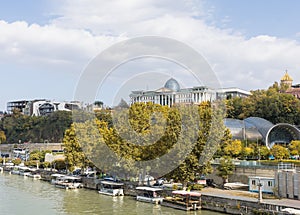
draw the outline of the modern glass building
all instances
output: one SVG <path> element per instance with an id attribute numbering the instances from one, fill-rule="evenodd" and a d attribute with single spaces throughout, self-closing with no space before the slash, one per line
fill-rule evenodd
<path id="1" fill-rule="evenodd" d="M 243 120 L 233 119 L 226 118 L 224 121 L 225 125 L 231 132 L 233 139 L 246 140 L 258 141 L 259 140 L 265 143 L 268 148 L 272 148 L 273 144 L 289 144 L 293 140 L 300 140 L 300 130 L 296 126 L 286 123 L 280 123 L 275 125 L 268 121 L 262 118 L 256 117 L 250 117 Z"/>

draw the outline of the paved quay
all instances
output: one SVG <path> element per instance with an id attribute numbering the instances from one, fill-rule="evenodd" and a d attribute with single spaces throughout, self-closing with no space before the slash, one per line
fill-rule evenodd
<path id="1" fill-rule="evenodd" d="M 225 190 L 214 188 L 205 188 L 200 191 L 203 195 L 212 196 L 227 198 L 229 199 L 242 200 L 252 202 L 258 202 L 258 193 L 248 192 L 250 191 L 230 190 Z M 262 203 L 270 204 L 285 207 L 289 207 L 297 209 L 300 209 L 300 201 L 298 200 L 288 199 L 284 198 L 280 199 L 275 199 L 268 197 L 263 199 Z"/>

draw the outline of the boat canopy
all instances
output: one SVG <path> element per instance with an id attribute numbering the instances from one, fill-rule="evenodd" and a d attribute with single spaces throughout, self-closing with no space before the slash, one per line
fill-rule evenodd
<path id="1" fill-rule="evenodd" d="M 103 184 L 115 186 L 120 186 L 124 185 L 124 183 L 120 183 L 111 181 L 107 181 L 103 180 L 105 181 L 100 181 L 101 184 Z"/>
<path id="2" fill-rule="evenodd" d="M 143 186 L 141 187 L 136 187 L 136 190 L 150 191 L 154 192 L 160 191 L 164 190 L 160 188 L 156 188 Z"/>
<path id="3" fill-rule="evenodd" d="M 176 191 L 172 191 L 172 194 L 176 195 L 191 196 L 195 196 L 200 197 L 201 195 L 201 193 L 191 191 L 177 190 Z"/>

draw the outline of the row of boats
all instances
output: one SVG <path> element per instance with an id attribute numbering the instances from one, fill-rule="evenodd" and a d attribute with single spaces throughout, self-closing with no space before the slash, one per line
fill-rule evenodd
<path id="1" fill-rule="evenodd" d="M 135 188 L 136 200 L 156 204 L 161 204 L 161 205 L 184 210 L 197 210 L 201 208 L 201 194 L 197 192 L 178 190 L 172 192 L 170 196 L 165 197 L 163 188 L 157 187 L 139 186 Z M 55 173 L 51 175 L 51 183 L 56 187 L 66 189 L 76 189 L 83 188 L 82 178 L 79 176 L 73 176 L 62 174 Z M 98 193 L 115 197 L 120 196 L 124 196 L 124 183 L 116 181 L 112 179 L 104 179 L 97 185 Z M 20 175 L 26 177 L 30 177 L 34 179 L 41 179 L 41 175 L 39 173 L 37 169 L 31 169 L 27 167 L 14 167 L 9 173 L 14 174 Z"/>
<path id="2" fill-rule="evenodd" d="M 159 187 L 154 187 L 140 186 L 135 188 L 136 200 L 156 204 L 160 204 L 164 206 L 172 207 L 177 209 L 188 210 L 197 210 L 201 208 L 201 194 L 198 192 L 186 191 L 180 190 L 172 191 L 172 195 L 167 197 L 163 197 L 164 190 Z M 61 174 L 51 174 L 51 183 L 57 187 L 67 189 L 76 189 L 84 187 L 81 180 L 81 177 L 73 176 L 69 176 Z M 100 181 L 99 185 L 97 186 L 99 194 L 107 195 L 115 197 L 124 196 L 124 183 L 115 181 L 111 179 L 105 179 Z"/>
<path id="3" fill-rule="evenodd" d="M 12 174 L 19 175 L 26 177 L 29 177 L 35 179 L 41 179 L 41 176 L 38 170 L 36 169 L 31 168 L 24 166 L 16 166 L 14 167 L 13 167 L 11 171 L 8 173 Z"/>

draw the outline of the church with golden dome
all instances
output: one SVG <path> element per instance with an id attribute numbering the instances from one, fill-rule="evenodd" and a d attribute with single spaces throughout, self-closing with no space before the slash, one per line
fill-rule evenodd
<path id="1" fill-rule="evenodd" d="M 284 93 L 291 94 L 297 98 L 300 99 L 300 84 L 293 85 L 293 80 L 286 70 L 285 74 L 284 75 L 281 79 L 281 86 L 287 86 L 287 88 Z"/>

